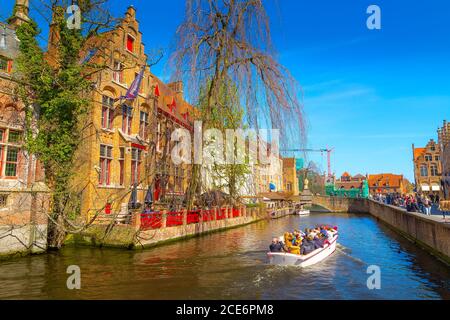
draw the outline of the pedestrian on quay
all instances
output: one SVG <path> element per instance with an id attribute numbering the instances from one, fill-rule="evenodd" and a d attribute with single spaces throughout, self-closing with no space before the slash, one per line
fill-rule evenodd
<path id="1" fill-rule="evenodd" d="M 446 222 L 446 215 L 448 214 L 450 206 L 449 203 L 449 201 L 439 201 L 439 205 L 438 210 L 440 210 L 442 213 L 444 222 Z"/>
<path id="2" fill-rule="evenodd" d="M 416 194 L 416 197 L 415 197 L 418 208 L 421 213 L 426 214 L 424 203 L 422 196 L 418 194 Z"/>
<path id="3" fill-rule="evenodd" d="M 431 215 L 432 203 L 430 199 L 426 196 L 425 197 L 423 203 L 425 211 L 425 213 L 428 217 L 429 216 Z"/>

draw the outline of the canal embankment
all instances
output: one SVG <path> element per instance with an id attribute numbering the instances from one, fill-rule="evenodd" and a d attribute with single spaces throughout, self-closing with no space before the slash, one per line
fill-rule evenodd
<path id="1" fill-rule="evenodd" d="M 368 213 L 375 217 L 377 220 L 381 221 L 408 239 L 445 262 L 450 265 L 450 224 L 443 222 L 441 218 L 416 213 L 408 212 L 404 209 L 388 205 L 368 199 L 358 199 L 317 196 L 313 200 L 314 204 L 319 205 L 332 212 L 364 213 Z"/>
<path id="2" fill-rule="evenodd" d="M 244 206 L 236 208 L 229 207 L 206 210 L 194 210 L 190 211 L 184 210 L 177 212 L 157 212 L 149 214 L 144 214 L 139 212 L 133 213 L 130 223 L 119 224 L 112 215 L 108 220 L 90 226 L 86 231 L 68 236 L 66 245 L 81 245 L 107 247 L 113 247 L 135 249 L 146 248 L 164 244 L 178 240 L 239 227 L 266 219 L 278 218 L 291 214 L 292 210 L 288 208 L 281 208 L 273 210 L 269 210 L 264 206 L 249 208 Z"/>

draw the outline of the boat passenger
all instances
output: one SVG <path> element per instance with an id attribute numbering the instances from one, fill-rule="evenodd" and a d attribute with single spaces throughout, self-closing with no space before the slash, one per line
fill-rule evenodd
<path id="1" fill-rule="evenodd" d="M 315 249 L 322 248 L 324 247 L 323 239 L 319 237 L 317 237 L 313 239 L 313 241 Z"/>
<path id="2" fill-rule="evenodd" d="M 311 237 L 309 235 L 302 243 L 301 249 L 301 253 L 302 255 L 306 255 L 314 251 L 315 250 L 315 246 L 313 241 Z"/>
<path id="3" fill-rule="evenodd" d="M 292 244 L 292 240 L 294 239 L 293 235 L 287 232 L 286 234 L 285 232 L 285 239 L 286 245 L 289 251 L 289 253 L 294 254 L 300 254 L 300 247 Z"/>
<path id="4" fill-rule="evenodd" d="M 326 229 L 322 226 L 320 229 L 320 233 L 326 238 L 328 238 L 328 233 Z"/>
<path id="5" fill-rule="evenodd" d="M 273 238 L 272 243 L 270 246 L 270 252 L 282 252 L 283 250 L 283 243 L 278 240 L 280 239 L 276 238 Z"/>
<path id="6" fill-rule="evenodd" d="M 293 242 L 294 245 L 300 247 L 302 242 L 302 238 L 300 234 L 297 234 L 294 239 Z"/>
<path id="7" fill-rule="evenodd" d="M 317 235 L 318 233 L 314 228 L 312 231 L 311 229 L 308 235 L 309 236 L 311 236 L 313 240 Z"/>

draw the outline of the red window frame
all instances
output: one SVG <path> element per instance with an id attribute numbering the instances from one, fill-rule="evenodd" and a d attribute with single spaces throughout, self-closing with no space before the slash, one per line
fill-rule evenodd
<path id="1" fill-rule="evenodd" d="M 100 145 L 100 167 L 99 184 L 109 186 L 111 182 L 111 163 L 113 158 L 112 155 L 112 146 L 105 145 L 101 144 L 103 145 Z M 103 149 L 106 152 L 102 152 Z"/>
<path id="2" fill-rule="evenodd" d="M 122 187 L 124 185 L 124 181 L 125 163 L 125 149 L 124 147 L 120 147 L 119 167 L 119 183 Z"/>
<path id="3" fill-rule="evenodd" d="M 127 36 L 126 43 L 126 49 L 131 52 L 134 53 L 134 48 L 135 38 L 132 36 L 128 34 Z"/>
<path id="4" fill-rule="evenodd" d="M 126 134 L 130 135 L 131 133 L 132 120 L 133 118 L 132 113 L 131 113 L 127 110 L 131 107 L 126 106 L 127 109 L 125 110 L 122 111 L 122 131 Z"/>
<path id="5" fill-rule="evenodd" d="M 147 140 L 147 136 L 149 121 L 149 115 L 147 112 L 143 111 L 141 111 L 140 114 L 140 136 L 145 140 Z"/>
<path id="6" fill-rule="evenodd" d="M 3 145 L 0 145 L 0 176 L 2 175 L 3 169 L 3 165 L 4 149 L 5 149 Z"/>
<path id="7" fill-rule="evenodd" d="M 5 159 L 4 163 L 5 167 L 5 178 L 10 179 L 12 179 L 17 178 L 20 159 L 20 151 L 21 153 L 20 147 L 14 146 L 8 146 L 8 147 L 5 153 Z M 8 154 L 11 149 L 15 149 L 17 150 L 17 154 L 16 161 L 14 161 L 8 160 Z M 8 164 L 16 165 L 15 166 L 15 175 L 8 175 L 7 176 L 6 171 Z"/>
<path id="8" fill-rule="evenodd" d="M 142 159 L 142 152 L 143 151 L 138 148 L 132 148 L 131 172 L 131 185 L 138 184 L 139 184 L 140 180 L 140 170 Z"/>
<path id="9" fill-rule="evenodd" d="M 112 129 L 113 127 L 114 113 L 114 99 L 106 95 L 104 95 L 102 99 L 102 115 L 101 124 L 103 129 Z"/>
<path id="10" fill-rule="evenodd" d="M 0 128 L 0 175 L 5 179 L 17 179 L 20 166 L 21 158 L 21 151 L 22 132 L 14 129 Z M 17 155 L 15 161 L 8 160 L 8 154 L 10 150 L 17 150 Z M 9 164 L 14 166 L 14 175 L 7 175 L 6 171 Z M 17 141 L 10 141 L 11 134 L 17 134 Z"/>

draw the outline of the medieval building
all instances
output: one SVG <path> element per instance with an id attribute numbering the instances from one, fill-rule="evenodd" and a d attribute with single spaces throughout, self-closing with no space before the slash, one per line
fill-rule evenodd
<path id="1" fill-rule="evenodd" d="M 29 251 L 34 252 L 39 252 L 46 249 L 46 238 L 48 201 L 46 196 L 47 190 L 43 181 L 44 179 L 43 170 L 34 156 L 28 153 L 24 147 L 24 136 L 26 132 L 25 117 L 26 106 L 20 101 L 17 91 L 16 59 L 19 55 L 19 41 L 16 35 L 16 29 L 23 23 L 29 20 L 28 15 L 29 9 L 27 0 L 17 0 L 13 14 L 7 22 L 0 22 L 0 254 Z"/>
<path id="2" fill-rule="evenodd" d="M 432 138 L 425 147 L 417 148 L 412 144 L 414 171 L 415 183 L 417 192 L 424 194 L 430 197 L 434 200 L 439 198 L 441 190 L 441 173 L 442 171 L 440 146 Z"/>

